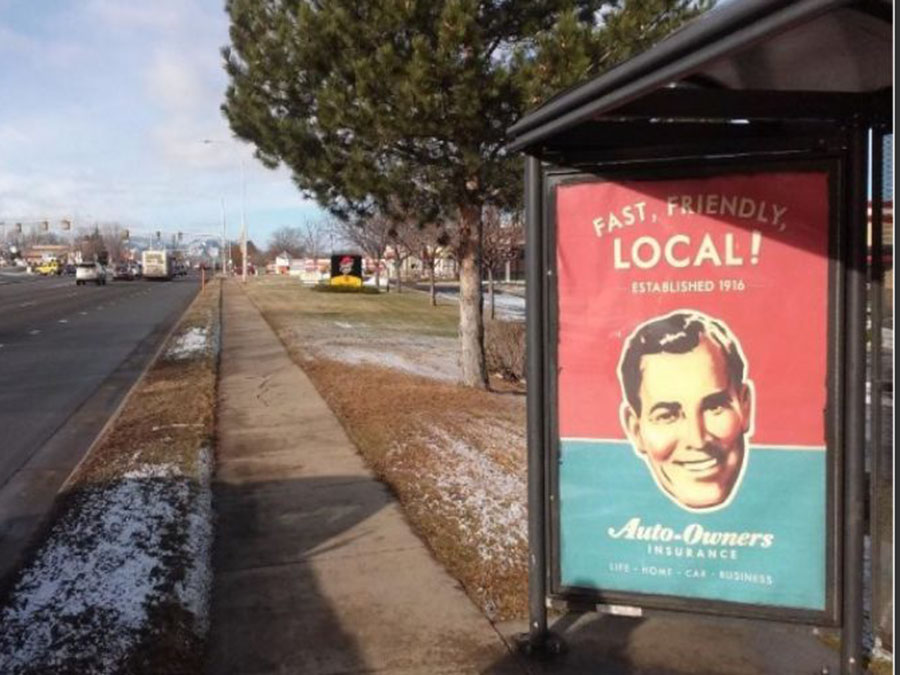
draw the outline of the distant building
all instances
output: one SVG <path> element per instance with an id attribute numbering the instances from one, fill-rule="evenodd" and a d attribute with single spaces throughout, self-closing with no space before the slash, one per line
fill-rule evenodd
<path id="1" fill-rule="evenodd" d="M 276 274 L 289 274 L 291 266 L 291 256 L 285 251 L 281 251 L 283 252 L 276 256 L 274 263 L 274 270 Z"/>
<path id="2" fill-rule="evenodd" d="M 71 253 L 69 245 L 58 245 L 44 244 L 42 245 L 33 245 L 25 250 L 22 257 L 30 265 L 35 265 L 45 261 L 56 260 L 63 262 L 69 262 L 69 257 Z"/>

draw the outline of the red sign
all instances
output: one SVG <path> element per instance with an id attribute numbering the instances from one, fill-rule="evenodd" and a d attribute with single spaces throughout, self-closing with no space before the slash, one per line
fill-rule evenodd
<path id="1" fill-rule="evenodd" d="M 559 432 L 562 437 L 623 438 L 620 410 L 623 394 L 616 374 L 624 340 L 642 323 L 684 308 L 723 321 L 740 340 L 756 388 L 754 442 L 763 444 L 820 445 L 824 443 L 823 413 L 826 399 L 828 244 L 827 174 L 794 172 L 733 175 L 681 180 L 602 182 L 560 185 L 557 190 L 559 323 Z"/>

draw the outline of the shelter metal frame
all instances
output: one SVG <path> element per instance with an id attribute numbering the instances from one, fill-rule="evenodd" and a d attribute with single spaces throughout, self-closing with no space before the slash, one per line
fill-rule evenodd
<path id="1" fill-rule="evenodd" d="M 553 223 L 547 187 L 561 175 L 665 171 L 666 167 L 715 163 L 719 166 L 811 160 L 832 161 L 837 178 L 832 213 L 841 249 L 832 255 L 831 334 L 829 365 L 834 406 L 828 428 L 835 433 L 832 512 L 835 528 L 834 580 L 837 586 L 832 612 L 805 620 L 841 625 L 842 635 L 841 668 L 844 673 L 862 673 L 862 583 L 866 493 L 864 451 L 866 443 L 866 331 L 867 283 L 871 281 L 873 321 L 880 321 L 882 265 L 881 222 L 880 138 L 892 128 L 892 48 L 892 3 L 881 0 L 747 0 L 717 9 L 646 52 L 594 80 L 557 97 L 510 128 L 510 150 L 525 151 L 528 378 L 530 637 L 531 649 L 554 648 L 555 638 L 547 629 L 547 601 L 559 588 L 554 585 L 553 517 L 557 504 L 554 488 L 554 424 L 555 386 L 552 351 L 555 327 Z M 815 45 L 817 33 L 833 35 L 845 30 L 847 41 L 831 63 L 849 67 L 835 68 L 833 82 L 825 65 L 790 57 Z M 867 180 L 872 163 L 873 244 L 870 269 L 867 256 Z M 881 391 L 880 335 L 873 337 L 873 398 Z M 878 433 L 873 434 L 874 458 L 880 457 Z M 876 430 L 881 422 L 880 408 L 872 420 Z M 871 159 L 868 150 L 870 132 L 875 140 Z M 776 64 L 767 70 L 754 67 L 760 63 Z M 680 609 L 695 610 L 694 602 Z M 704 609 L 722 611 L 713 604 Z"/>

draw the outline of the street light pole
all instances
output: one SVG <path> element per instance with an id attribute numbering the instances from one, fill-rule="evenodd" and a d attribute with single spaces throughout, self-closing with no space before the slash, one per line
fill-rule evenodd
<path id="1" fill-rule="evenodd" d="M 242 266 L 242 282 L 246 284 L 247 274 L 247 232 L 245 218 L 246 183 L 245 178 L 245 161 L 242 156 L 240 160 L 241 178 L 241 244 Z M 223 251 L 226 244 L 225 227 L 224 198 L 222 199 L 223 219 Z M 226 271 L 227 260 L 231 260 L 231 252 L 229 247 L 227 259 L 223 257 L 223 276 Z M 204 139 L 200 142 L 207 144 L 223 143 L 224 141 L 209 139 Z"/>
<path id="2" fill-rule="evenodd" d="M 245 174 L 245 163 L 243 158 L 241 158 L 241 189 L 242 193 L 241 200 L 241 224 L 242 240 L 241 244 L 242 266 L 242 283 L 246 283 L 247 279 L 247 233 L 245 221 L 245 195 L 246 191 Z"/>
<path id="3" fill-rule="evenodd" d="M 226 222 L 225 201 L 223 196 L 221 199 L 222 225 L 222 273 L 223 277 L 227 277 L 227 268 L 226 245 L 227 240 L 226 227 Z"/>

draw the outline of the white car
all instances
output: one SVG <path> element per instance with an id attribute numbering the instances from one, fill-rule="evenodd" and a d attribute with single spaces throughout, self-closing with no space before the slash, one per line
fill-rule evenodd
<path id="1" fill-rule="evenodd" d="M 99 285 L 105 285 L 107 274 L 105 269 L 100 263 L 92 262 L 83 262 L 76 265 L 76 285 L 82 285 L 89 282 L 93 282 Z"/>

